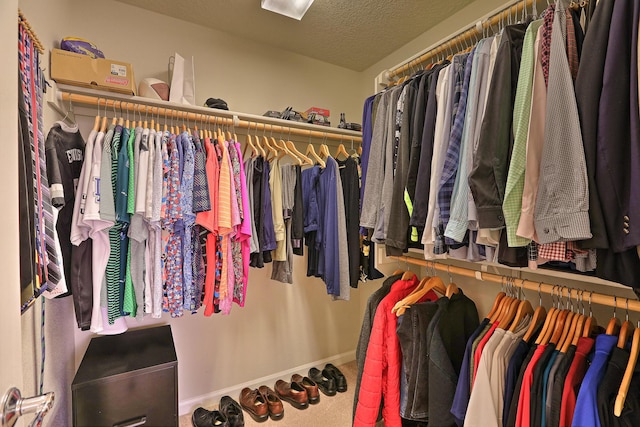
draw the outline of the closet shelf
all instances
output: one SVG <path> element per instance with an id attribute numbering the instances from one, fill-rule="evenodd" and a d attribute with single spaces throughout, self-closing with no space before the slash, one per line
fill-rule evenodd
<path id="1" fill-rule="evenodd" d="M 272 132 L 348 142 L 361 143 L 362 139 L 361 132 L 278 119 L 252 114 L 194 106 L 136 96 L 132 96 L 67 85 L 57 84 L 54 95 L 49 101 L 49 105 L 59 113 L 64 116 L 68 113 L 68 109 L 76 104 L 93 107 L 110 111 L 127 111 L 137 114 L 143 114 L 155 117 L 162 116 L 175 120 L 186 120 L 195 124 L 206 123 L 216 126 L 222 126 Z"/>
<path id="2" fill-rule="evenodd" d="M 515 288 L 523 288 L 532 291 L 558 295 L 562 292 L 564 297 L 568 294 L 569 299 L 578 299 L 582 298 L 584 302 L 591 301 L 591 303 L 613 307 L 627 309 L 627 299 L 604 294 L 577 289 L 566 286 L 549 284 L 547 283 L 511 277 L 503 275 L 495 274 L 473 269 L 445 264 L 432 260 L 424 260 L 409 256 L 390 256 L 387 258 L 423 267 L 433 268 L 439 271 L 484 281 L 494 282 L 503 285 L 506 279 L 512 280 Z M 640 301 L 628 299 L 628 310 L 640 312 Z"/>

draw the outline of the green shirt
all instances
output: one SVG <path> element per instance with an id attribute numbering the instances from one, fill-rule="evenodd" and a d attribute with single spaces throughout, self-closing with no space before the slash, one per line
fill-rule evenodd
<path id="1" fill-rule="evenodd" d="M 502 205 L 507 234 L 507 242 L 510 247 L 523 247 L 529 244 L 531 240 L 517 236 L 516 232 L 520 221 L 525 174 L 526 158 L 526 148 L 532 99 L 532 92 L 535 60 L 535 48 L 534 44 L 539 27 L 543 24 L 543 20 L 538 20 L 531 23 L 527 29 L 523 44 L 521 64 L 518 79 L 513 116 L 514 144 L 507 179 L 504 200 Z"/>

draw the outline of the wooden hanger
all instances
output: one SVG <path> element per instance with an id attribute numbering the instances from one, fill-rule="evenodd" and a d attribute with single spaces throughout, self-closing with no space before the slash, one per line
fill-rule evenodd
<path id="1" fill-rule="evenodd" d="M 621 324 L 620 320 L 616 317 L 617 299 L 615 295 L 614 298 L 614 314 L 607 325 L 606 332 L 607 335 L 618 335 L 619 329 L 620 331 Z"/>
<path id="2" fill-rule="evenodd" d="M 447 270 L 449 278 L 449 283 L 446 288 L 445 291 L 445 295 L 447 298 L 451 298 L 454 294 L 458 294 L 459 290 L 458 286 L 454 283 L 450 272 L 450 265 L 447 265 Z"/>
<path id="3" fill-rule="evenodd" d="M 628 308 L 628 300 L 627 298 L 626 303 L 627 312 L 626 310 L 626 320 L 622 324 L 619 334 L 618 344 L 618 348 L 624 349 L 629 338 L 633 333 L 635 328 L 633 324 L 629 321 Z"/>
<path id="4" fill-rule="evenodd" d="M 102 119 L 100 130 L 100 132 L 106 132 L 107 128 L 107 118 L 105 115 Z"/>
<path id="5" fill-rule="evenodd" d="M 629 358 L 622 381 L 617 394 L 614 406 L 614 413 L 617 417 L 621 416 L 631 381 L 633 376 L 640 351 L 640 323 L 634 331 L 632 339 L 632 344 Z"/>
<path id="6" fill-rule="evenodd" d="M 580 337 L 582 337 L 585 324 L 587 320 L 587 316 L 583 314 L 581 314 L 576 325 L 575 331 L 570 343 L 570 345 L 574 345 L 577 346 Z M 567 348 L 568 350 L 568 345 Z"/>
<path id="7" fill-rule="evenodd" d="M 534 310 L 531 304 L 528 300 L 524 300 L 519 303 L 517 311 L 509 329 L 509 331 L 514 332 L 518 326 L 527 315 L 533 316 Z"/>
<path id="8" fill-rule="evenodd" d="M 345 156 L 347 159 L 350 157 L 348 152 L 347 152 L 345 147 L 343 143 L 339 144 L 335 154 L 333 157 L 336 159 L 338 159 L 341 154 Z"/>
<path id="9" fill-rule="evenodd" d="M 266 147 L 269 152 L 269 157 L 264 159 L 271 160 L 274 156 L 278 156 L 278 152 L 275 148 L 271 146 L 267 137 L 263 135 L 263 140 L 262 142 L 264 147 Z"/>
<path id="10" fill-rule="evenodd" d="M 551 307 L 551 308 L 548 312 L 541 330 L 535 343 L 539 345 L 543 343 L 547 335 L 550 337 L 553 330 L 558 313 L 558 311 L 555 307 Z"/>
<path id="11" fill-rule="evenodd" d="M 392 274 L 392 276 L 398 275 L 400 274 L 404 274 L 405 271 L 401 269 L 399 269 L 395 270 Z"/>
<path id="12" fill-rule="evenodd" d="M 392 311 L 396 308 L 395 314 L 398 316 L 402 315 L 410 306 L 416 303 L 426 295 L 430 290 L 436 290 L 444 296 L 446 293 L 446 289 L 441 279 L 437 276 L 424 278 L 417 287 L 418 291 L 413 292 L 395 305 Z"/>
<path id="13" fill-rule="evenodd" d="M 94 121 L 93 131 L 98 132 L 100 129 L 100 123 L 101 117 L 99 111 L 100 113 L 100 103 L 101 99 L 99 97 L 98 100 L 98 104 L 97 102 L 98 108 L 97 114 Z"/>
<path id="14" fill-rule="evenodd" d="M 544 345 L 549 344 L 552 340 L 554 338 L 558 339 L 560 334 L 562 333 L 562 326 L 564 325 L 563 321 L 566 319 L 567 313 L 563 310 L 557 309 L 552 316 L 552 321 L 550 326 L 543 338 L 540 344 Z M 558 335 L 556 338 L 556 333 Z"/>
<path id="15" fill-rule="evenodd" d="M 416 274 L 409 270 L 407 270 L 403 275 L 401 278 L 401 280 L 406 281 L 411 280 L 415 275 Z"/>
<path id="16" fill-rule="evenodd" d="M 252 149 L 252 156 L 256 156 L 260 154 L 260 153 L 255 145 L 253 144 L 251 135 L 248 132 L 247 137 L 247 143 L 245 146 L 245 153 L 243 153 L 243 156 L 246 152 L 246 149 L 249 145 Z"/>
<path id="17" fill-rule="evenodd" d="M 586 317 L 582 314 L 577 313 L 574 317 L 576 319 L 575 323 L 576 324 L 572 326 L 572 330 L 560 349 L 560 352 L 566 353 L 571 345 L 577 345 L 577 342 L 582 334 L 584 323 Z"/>
<path id="18" fill-rule="evenodd" d="M 527 315 L 532 316 L 534 312 L 534 310 L 531 304 L 528 300 L 524 299 L 519 302 L 517 310 L 514 318 L 508 330 L 514 333 L 518 326 L 521 322 Z M 524 297 L 524 280 L 521 279 L 520 295 Z"/>
<path id="19" fill-rule="evenodd" d="M 589 312 L 590 310 L 589 316 L 586 316 L 583 328 L 582 337 L 586 338 L 592 336 L 595 332 L 597 328 L 597 321 L 593 316 L 591 302 L 591 297 L 594 291 L 590 291 L 589 300 Z M 577 340 L 575 340 L 576 344 L 577 346 Z"/>
<path id="20" fill-rule="evenodd" d="M 281 152 L 280 156 L 277 158 L 281 159 L 287 155 L 292 158 L 295 162 L 296 163 L 301 166 L 303 163 L 302 159 L 301 159 L 297 156 L 292 151 L 288 149 L 284 140 L 280 139 L 277 143 L 276 145 L 279 149 L 280 147 Z"/>
<path id="21" fill-rule="evenodd" d="M 299 151 L 297 149 L 295 145 L 291 140 L 288 140 L 285 142 L 290 151 L 291 151 L 296 154 L 296 156 L 303 160 L 304 162 L 303 164 L 313 165 L 313 161 L 308 157 Z"/>
<path id="22" fill-rule="evenodd" d="M 330 154 L 328 146 L 325 144 L 321 144 L 320 147 L 319 153 L 318 153 L 320 157 L 322 157 L 326 158 L 330 157 Z"/>
<path id="23" fill-rule="evenodd" d="M 120 116 L 118 119 L 118 125 L 120 126 L 124 126 L 124 117 L 122 113 L 121 102 L 122 101 L 118 101 L 118 107 L 120 111 Z"/>
<path id="24" fill-rule="evenodd" d="M 500 301 L 507 295 L 503 292 L 499 292 L 496 296 L 493 306 L 490 311 L 485 317 L 485 318 L 490 319 L 498 309 L 500 305 Z"/>
<path id="25" fill-rule="evenodd" d="M 512 298 L 512 300 L 501 319 L 498 320 L 499 326 L 503 329 L 507 330 L 510 326 L 514 319 L 518 309 L 520 302 L 517 298 Z"/>
<path id="26" fill-rule="evenodd" d="M 571 333 L 576 324 L 577 320 L 577 316 L 575 312 L 569 311 L 563 326 L 560 336 L 555 344 L 556 344 L 556 349 L 560 350 L 569 336 L 574 337 Z"/>
<path id="27" fill-rule="evenodd" d="M 494 323 L 500 319 L 508 308 L 512 300 L 512 298 L 508 295 L 506 296 L 500 300 L 497 310 L 494 312 L 492 317 L 490 317 L 490 323 Z"/>
<path id="28" fill-rule="evenodd" d="M 305 154 L 315 160 L 322 168 L 326 168 L 326 163 L 321 159 L 315 151 L 314 146 L 310 143 L 309 143 Z"/>
<path id="29" fill-rule="evenodd" d="M 279 152 L 279 154 L 285 153 L 286 155 L 286 151 L 277 143 L 276 139 L 272 136 L 270 138 L 270 146 L 274 148 L 275 150 Z"/>
<path id="30" fill-rule="evenodd" d="M 536 332 L 539 328 L 541 324 L 543 324 L 546 320 L 547 315 L 546 308 L 540 304 L 534 311 L 533 316 L 528 328 L 523 337 L 523 341 L 530 342 Z"/>

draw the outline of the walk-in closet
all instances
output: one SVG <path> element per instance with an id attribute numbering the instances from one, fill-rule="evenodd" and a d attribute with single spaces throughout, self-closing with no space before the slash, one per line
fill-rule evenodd
<path id="1" fill-rule="evenodd" d="M 233 427 L 262 425 L 337 427 L 640 426 L 640 233 L 640 85 L 640 6 L 636 0 L 468 0 L 413 2 L 311 0 L 299 1 L 4 0 L 0 6 L 0 117 L 3 142 L 0 266 L 3 275 L 0 330 L 0 425 Z"/>

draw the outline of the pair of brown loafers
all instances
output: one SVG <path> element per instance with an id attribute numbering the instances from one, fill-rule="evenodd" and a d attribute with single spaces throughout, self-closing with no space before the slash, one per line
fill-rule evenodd
<path id="1" fill-rule="evenodd" d="M 314 381 L 307 377 L 303 377 L 297 373 L 291 376 L 291 382 L 287 382 L 282 380 L 277 381 L 274 388 L 279 397 L 298 409 L 306 409 L 309 404 L 316 404 L 320 401 L 320 396 L 317 384 Z"/>
<path id="2" fill-rule="evenodd" d="M 284 414 L 284 408 L 282 402 L 276 393 L 272 389 L 265 385 L 256 389 L 244 388 L 240 394 L 240 406 L 257 422 L 263 422 L 270 418 L 275 421 L 283 418 Z"/>
<path id="3" fill-rule="evenodd" d="M 265 385 L 255 389 L 245 388 L 241 391 L 239 400 L 242 407 L 256 422 L 263 422 L 270 418 L 275 421 L 283 418 L 284 414 L 284 409 L 282 400 L 286 401 L 298 409 L 306 409 L 309 404 L 317 404 L 320 399 L 318 387 L 310 378 L 295 374 L 291 378 L 291 382 L 279 380 L 275 383 L 274 390 Z"/>

